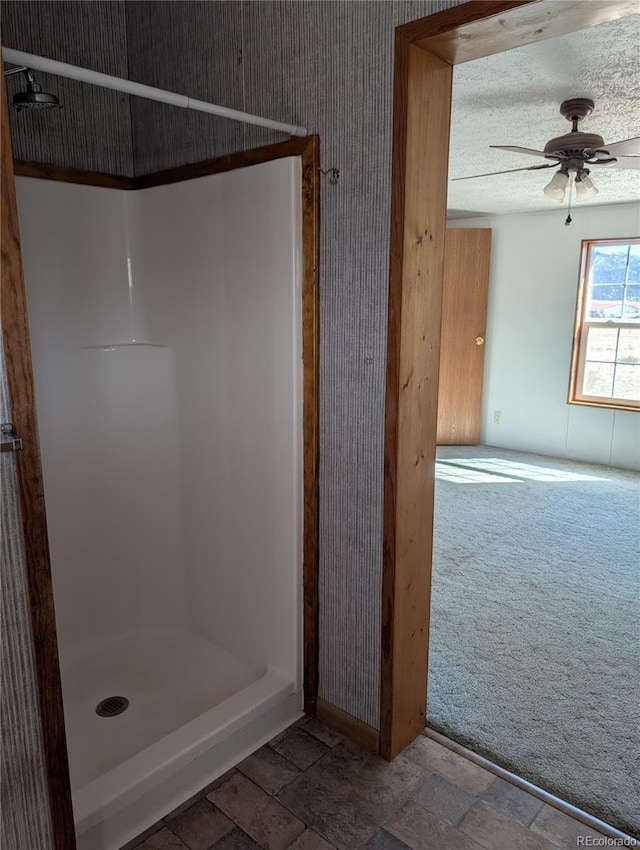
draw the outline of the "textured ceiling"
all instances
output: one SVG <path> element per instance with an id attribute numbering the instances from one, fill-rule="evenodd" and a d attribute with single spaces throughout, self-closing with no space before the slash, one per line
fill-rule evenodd
<path id="1" fill-rule="evenodd" d="M 512 50 L 455 67 L 449 170 L 449 208 L 451 217 L 477 212 L 498 213 L 559 208 L 558 204 L 546 198 L 541 191 L 555 171 L 525 172 L 453 182 L 451 178 L 545 163 L 544 159 L 503 151 L 490 150 L 489 145 L 517 145 L 541 150 L 549 139 L 570 131 L 571 125 L 558 112 L 562 100 L 578 97 L 589 97 L 595 101 L 595 111 L 580 124 L 585 132 L 599 133 L 608 143 L 640 135 L 640 14 L 622 20 Z M 614 170 L 595 167 L 590 174 L 600 191 L 594 199 L 584 202 L 590 205 L 640 200 L 640 170 Z"/>

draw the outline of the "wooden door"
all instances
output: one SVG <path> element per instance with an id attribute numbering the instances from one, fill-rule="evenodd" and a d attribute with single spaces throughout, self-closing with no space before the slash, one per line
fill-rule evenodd
<path id="1" fill-rule="evenodd" d="M 478 444 L 480 437 L 480 426 L 491 242 L 491 229 L 451 229 L 446 230 L 440 356 L 437 431 L 437 443 L 455 445 Z"/>
<path id="2" fill-rule="evenodd" d="M 2 99 L 1 156 L 1 295 L 2 341 L 5 355 L 8 404 L 16 434 L 22 441 L 22 449 L 12 454 L 19 493 L 19 505 L 15 508 L 22 525 L 22 545 L 12 547 L 3 566 L 4 577 L 18 574 L 25 591 L 30 623 L 30 635 L 17 634 L 16 618 L 12 617 L 3 623 L 3 638 L 9 645 L 7 652 L 14 673 L 8 685 L 14 689 L 14 703 L 24 706 L 33 696 L 38 708 L 37 724 L 41 733 L 25 738 L 26 723 L 12 724 L 8 733 L 21 757 L 5 767 L 11 772 L 12 787 L 25 789 L 24 795 L 15 794 L 16 805 L 2 816 L 14 820 L 30 847 L 50 847 L 54 850 L 72 850 L 76 847 L 67 755 L 48 542 L 33 383 L 33 379 L 20 244 L 5 81 L 0 81 Z M 34 773 L 39 764 L 43 765 L 48 798 L 44 803 L 50 823 L 37 815 L 29 796 L 39 785 Z M 35 683 L 20 676 L 20 655 L 11 646 L 22 644 L 31 655 Z M 36 693 L 26 693 L 35 686 Z"/>

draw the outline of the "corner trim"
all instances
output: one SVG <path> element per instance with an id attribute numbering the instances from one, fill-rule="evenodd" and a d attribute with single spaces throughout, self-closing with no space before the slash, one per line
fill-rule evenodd
<path id="1" fill-rule="evenodd" d="M 44 164 L 14 160 L 14 175 L 22 177 L 27 177 L 69 183 L 124 190 L 131 190 L 135 188 L 133 179 L 123 176 Z"/>

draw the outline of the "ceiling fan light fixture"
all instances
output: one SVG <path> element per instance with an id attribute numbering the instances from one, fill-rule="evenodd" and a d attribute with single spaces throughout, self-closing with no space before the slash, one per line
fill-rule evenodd
<path id="1" fill-rule="evenodd" d="M 579 179 L 576 177 L 575 185 L 576 191 L 576 201 L 580 202 L 581 201 L 586 200 L 597 195 L 599 191 L 589 176 L 584 176 Z"/>
<path id="2" fill-rule="evenodd" d="M 550 182 L 543 189 L 545 196 L 552 200 L 559 202 L 563 201 L 569 181 L 569 176 L 567 171 L 561 168 L 558 172 L 556 172 Z"/>

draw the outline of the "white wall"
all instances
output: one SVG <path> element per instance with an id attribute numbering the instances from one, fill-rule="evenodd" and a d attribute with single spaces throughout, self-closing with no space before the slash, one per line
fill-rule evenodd
<path id="1" fill-rule="evenodd" d="M 569 375 L 579 269 L 581 239 L 629 237 L 640 233 L 640 204 L 590 206 L 586 204 L 574 209 L 572 226 L 564 227 L 565 209 L 449 221 L 449 227 L 491 227 L 493 231 L 483 399 L 481 440 L 486 444 L 640 470 L 640 418 L 638 413 L 567 404 Z M 494 411 L 502 411 L 502 423 L 494 423 Z"/>
<path id="2" fill-rule="evenodd" d="M 187 625 L 262 670 L 268 663 L 299 679 L 301 563 L 301 432 L 300 165 L 297 157 L 142 192 L 126 192 L 18 178 L 18 199 L 42 447 L 56 607 L 62 645 L 142 628 Z"/>

